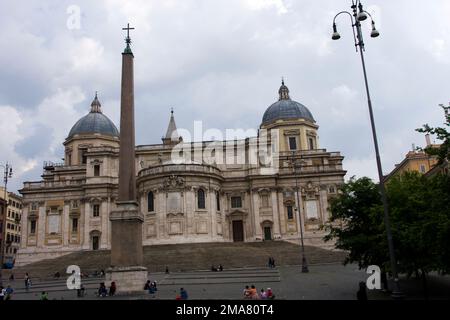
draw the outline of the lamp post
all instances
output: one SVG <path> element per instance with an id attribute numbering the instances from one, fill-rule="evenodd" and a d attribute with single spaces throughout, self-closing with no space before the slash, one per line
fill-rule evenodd
<path id="1" fill-rule="evenodd" d="M 1 222 L 2 228 L 1 233 L 3 238 L 0 244 L 0 256 L 1 254 L 0 261 L 0 285 L 3 285 L 3 269 L 5 252 L 6 244 L 5 242 L 6 240 L 5 232 L 6 228 L 6 219 L 8 203 L 7 198 L 7 187 L 8 179 L 11 178 L 13 173 L 12 166 L 7 163 L 5 164 L 7 165 L 0 165 L 4 170 L 4 209 L 2 223 Z"/>
<path id="2" fill-rule="evenodd" d="M 391 230 L 389 216 L 389 212 L 382 168 L 380 157 L 375 124 L 368 82 L 364 56 L 365 47 L 361 27 L 361 22 L 366 20 L 369 16 L 372 24 L 371 38 L 375 38 L 379 36 L 379 31 L 375 28 L 375 23 L 372 17 L 368 12 L 364 10 L 363 6 L 360 0 L 352 0 L 352 13 L 345 11 L 340 12 L 333 18 L 333 30 L 332 39 L 336 40 L 340 39 L 340 35 L 337 30 L 336 19 L 340 14 L 347 14 L 350 16 L 356 50 L 358 53 L 358 46 L 360 49 L 359 51 L 362 64 L 369 111 L 372 132 L 376 157 L 379 180 L 379 185 L 384 211 L 384 220 L 387 236 L 391 268 L 394 279 L 394 289 L 392 295 L 395 298 L 399 298 L 403 296 L 400 290 L 397 268 L 397 264 Z"/>
<path id="3" fill-rule="evenodd" d="M 292 162 L 293 170 L 295 178 L 296 192 L 296 197 L 297 201 L 296 210 L 298 213 L 299 222 L 300 226 L 301 246 L 302 250 L 302 273 L 308 273 L 309 271 L 306 257 L 305 252 L 304 244 L 303 227 L 303 221 L 302 216 L 300 210 L 300 201 L 299 194 L 298 179 L 296 169 L 295 155 L 295 151 L 293 152 L 292 153 Z"/>

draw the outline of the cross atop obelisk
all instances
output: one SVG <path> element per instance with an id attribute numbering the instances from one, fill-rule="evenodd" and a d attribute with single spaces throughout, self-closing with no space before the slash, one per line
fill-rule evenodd
<path id="1" fill-rule="evenodd" d="M 130 30 L 135 30 L 135 28 L 130 28 L 130 24 L 128 23 L 126 28 L 122 28 L 122 30 L 126 30 L 127 32 L 127 36 L 125 40 L 127 45 L 125 49 L 124 53 L 132 53 L 131 50 L 130 46 L 131 42 L 130 34 Z"/>

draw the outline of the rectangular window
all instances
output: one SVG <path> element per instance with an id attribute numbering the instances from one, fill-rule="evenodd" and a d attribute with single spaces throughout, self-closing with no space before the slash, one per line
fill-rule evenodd
<path id="1" fill-rule="evenodd" d="M 93 206 L 93 216 L 95 217 L 99 217 L 100 215 L 100 205 L 96 204 L 94 205 Z"/>
<path id="2" fill-rule="evenodd" d="M 72 231 L 73 233 L 77 233 L 78 231 L 78 218 L 73 218 L 72 221 Z"/>
<path id="3" fill-rule="evenodd" d="M 295 137 L 289 137 L 289 146 L 290 150 L 297 150 L 297 142 Z"/>
<path id="4" fill-rule="evenodd" d="M 87 158 L 86 154 L 87 150 L 86 149 L 82 149 L 80 150 L 81 156 L 81 164 L 86 164 L 87 162 Z"/>
<path id="5" fill-rule="evenodd" d="M 420 167 L 420 172 L 422 173 L 426 173 L 426 169 L 425 165 L 421 164 Z"/>
<path id="6" fill-rule="evenodd" d="M 242 208 L 242 198 L 240 197 L 231 197 L 231 207 L 234 208 Z"/>
<path id="7" fill-rule="evenodd" d="M 216 210 L 218 211 L 222 210 L 220 208 L 220 196 L 219 192 L 216 192 Z"/>
<path id="8" fill-rule="evenodd" d="M 291 206 L 287 206 L 287 215 L 289 220 L 292 220 L 293 218 L 293 207 Z"/>
<path id="9" fill-rule="evenodd" d="M 94 176 L 98 177 L 99 175 L 100 177 L 100 165 L 94 165 Z"/>
<path id="10" fill-rule="evenodd" d="M 37 210 L 37 206 L 36 203 L 32 203 L 31 205 L 31 209 L 32 211 L 36 211 Z"/>
<path id="11" fill-rule="evenodd" d="M 147 196 L 147 202 L 148 202 L 147 204 L 148 210 L 146 211 L 150 212 L 154 212 L 154 195 L 152 191 L 150 191 Z"/>
<path id="12" fill-rule="evenodd" d="M 309 138 L 309 146 L 310 150 L 314 150 L 315 148 L 314 144 L 314 140 L 313 138 Z"/>

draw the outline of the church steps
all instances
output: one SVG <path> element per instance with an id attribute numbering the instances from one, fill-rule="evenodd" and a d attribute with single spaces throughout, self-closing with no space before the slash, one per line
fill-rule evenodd
<path id="1" fill-rule="evenodd" d="M 283 241 L 265 241 L 267 242 L 237 243 L 206 243 L 192 244 L 158 245 L 144 247 L 144 264 L 151 274 L 164 272 L 167 265 L 171 274 L 179 271 L 200 274 L 197 272 L 211 272 L 211 265 L 217 266 L 221 263 L 224 267 L 223 275 L 234 270 L 245 268 L 251 273 L 263 272 L 259 269 L 267 266 L 267 261 L 270 256 L 274 257 L 277 266 L 286 265 L 301 265 L 301 246 Z M 100 251 L 84 251 L 70 254 L 50 260 L 45 260 L 8 270 L 4 270 L 4 280 L 13 272 L 17 280 L 22 279 L 27 271 L 32 279 L 47 279 L 52 280 L 55 273 L 59 272 L 63 278 L 66 274 L 66 268 L 70 265 L 79 265 L 83 273 L 90 274 L 102 270 L 107 270 L 110 264 L 110 252 L 106 250 Z M 317 247 L 307 246 L 305 248 L 309 265 L 318 264 L 339 263 L 344 261 L 346 254 L 341 252 L 325 250 Z M 265 272 L 271 272 L 267 268 Z M 217 274 L 222 272 L 213 272 Z"/>

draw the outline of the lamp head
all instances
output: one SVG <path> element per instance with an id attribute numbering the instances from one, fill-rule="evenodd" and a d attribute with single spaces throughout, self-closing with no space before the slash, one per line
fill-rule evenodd
<path id="1" fill-rule="evenodd" d="M 335 23 L 333 23 L 333 29 L 332 40 L 339 40 L 341 36 L 340 35 L 337 31 L 337 27 Z"/>
<path id="2" fill-rule="evenodd" d="M 359 3 L 359 13 L 357 15 L 357 20 L 361 22 L 362 21 L 363 21 L 367 19 L 367 15 L 366 13 L 363 9 L 363 7 L 361 3 Z"/>
<path id="3" fill-rule="evenodd" d="M 372 20 L 372 26 L 371 37 L 374 38 L 378 37 L 380 34 L 378 30 L 376 29 L 375 24 Z"/>

